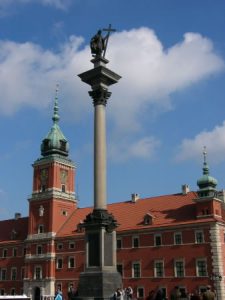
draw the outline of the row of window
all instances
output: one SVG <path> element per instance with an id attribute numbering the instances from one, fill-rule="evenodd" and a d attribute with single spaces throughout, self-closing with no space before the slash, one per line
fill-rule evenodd
<path id="1" fill-rule="evenodd" d="M 204 232 L 201 230 L 196 230 L 195 233 L 195 243 L 199 244 L 204 243 Z M 180 245 L 183 243 L 182 234 L 181 232 L 175 232 L 174 235 L 174 245 Z M 154 234 L 154 246 L 161 246 L 162 244 L 162 235 L 160 234 Z M 140 245 L 139 236 L 133 236 L 132 239 L 132 247 L 134 248 L 138 248 Z M 123 248 L 122 242 L 122 238 L 117 238 L 117 249 L 119 249 Z"/>
<path id="2" fill-rule="evenodd" d="M 39 254 L 43 254 L 43 246 L 41 245 L 37 245 L 36 248 L 36 254 L 41 255 Z M 3 248 L 5 249 L 2 249 L 2 258 L 10 257 L 9 256 L 9 252 L 7 248 Z M 18 255 L 18 248 L 12 248 L 11 251 L 11 256 L 13 257 L 17 257 Z M 75 242 L 70 241 L 68 246 L 70 250 L 71 249 L 75 249 Z M 58 243 L 57 246 L 57 250 L 62 250 L 64 246 L 64 244 L 62 243 Z M 23 248 L 23 255 L 26 255 L 26 248 Z"/>
<path id="3" fill-rule="evenodd" d="M 12 267 L 10 271 L 10 278 L 7 277 L 7 269 L 5 268 L 0 269 L 0 280 L 2 280 L 2 281 L 10 279 L 11 280 L 17 280 L 18 278 L 18 272 L 16 267 Z M 42 267 L 40 266 L 36 266 L 35 269 L 34 275 L 34 279 L 41 279 L 42 277 Z M 68 259 L 67 264 L 68 268 L 75 268 L 75 258 L 73 257 L 68 257 Z M 61 258 L 57 258 L 56 263 L 56 268 L 58 269 L 62 269 L 63 267 L 63 259 Z M 23 279 L 25 274 L 25 270 L 24 266 L 21 270 L 20 279 Z"/>
<path id="4" fill-rule="evenodd" d="M 75 258 L 73 257 L 68 257 L 68 261 L 67 264 L 68 268 L 75 268 Z M 61 258 L 57 258 L 56 263 L 56 268 L 58 269 L 62 269 L 63 267 L 63 259 Z"/>
<path id="5" fill-rule="evenodd" d="M 207 267 L 207 259 L 205 258 L 198 258 L 200 259 L 196 259 L 196 276 L 199 277 L 204 277 L 208 276 Z M 178 260 L 174 260 L 174 277 L 185 277 L 185 263 L 183 259 L 176 259 Z M 157 278 L 161 278 L 165 277 L 164 262 L 163 260 L 155 260 L 154 263 L 154 277 Z M 141 263 L 138 261 L 132 263 L 132 277 L 135 278 L 140 278 L 141 276 Z M 118 263 L 117 267 L 118 273 L 119 271 L 123 277 L 123 265 Z"/>
<path id="6" fill-rule="evenodd" d="M 13 257 L 17 257 L 18 255 L 18 248 L 14 248 L 12 249 L 11 250 L 11 256 Z M 9 249 L 5 248 L 3 249 L 2 250 L 2 258 L 4 258 L 8 257 L 8 250 Z M 25 256 L 25 251 L 26 251 L 24 247 L 23 253 Z"/>
<path id="7" fill-rule="evenodd" d="M 10 271 L 10 280 L 14 280 L 12 281 L 19 279 L 18 276 L 18 272 L 16 267 L 12 267 Z M 1 270 L 0 268 L 0 280 L 5 281 L 3 280 L 8 280 L 7 268 L 6 270 L 6 268 L 2 268 Z M 23 266 L 21 269 L 20 278 L 21 280 L 24 279 L 25 272 L 25 268 Z"/>

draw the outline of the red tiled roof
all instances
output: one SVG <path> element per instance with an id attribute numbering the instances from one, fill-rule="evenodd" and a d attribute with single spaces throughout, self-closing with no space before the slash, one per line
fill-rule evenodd
<path id="1" fill-rule="evenodd" d="M 13 242 L 18 241 L 25 240 L 27 236 L 28 230 L 28 217 L 23 218 L 13 219 L 12 219 L 0 221 L 0 243 L 3 242 L 9 241 L 10 242 L 15 241 Z M 13 233 L 14 230 L 14 235 Z"/>
<path id="2" fill-rule="evenodd" d="M 190 192 L 184 195 L 182 194 L 174 194 L 142 199 L 138 200 L 134 203 L 131 201 L 109 204 L 107 208 L 110 213 L 112 213 L 119 224 L 117 231 L 145 229 L 151 227 L 167 226 L 185 224 L 204 222 L 207 220 L 205 219 L 196 219 L 195 204 L 193 200 L 197 198 L 197 194 L 194 192 Z M 77 226 L 79 222 L 85 219 L 86 215 L 92 211 L 92 208 L 77 208 L 64 225 L 61 228 L 57 234 L 57 237 L 64 236 L 68 236 L 72 234 L 80 234 L 77 230 Z M 153 217 L 153 225 L 144 225 L 144 216 L 149 212 Z M 211 217 L 207 221 L 213 220 Z"/>

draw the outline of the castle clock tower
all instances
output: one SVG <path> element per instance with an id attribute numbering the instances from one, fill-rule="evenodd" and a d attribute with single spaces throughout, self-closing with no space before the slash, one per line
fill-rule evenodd
<path id="1" fill-rule="evenodd" d="M 75 166 L 71 159 L 68 158 L 69 150 L 69 145 L 58 124 L 59 120 L 57 90 L 54 104 L 53 125 L 47 135 L 43 140 L 41 146 L 41 153 L 42 157 L 36 160 L 33 165 L 34 172 L 33 175 L 33 189 L 31 197 L 28 199 L 29 203 L 29 221 L 28 234 L 26 242 L 26 254 L 25 258 L 26 266 L 26 274 L 24 282 L 24 292 L 35 300 L 44 295 L 49 295 L 54 296 L 55 292 L 55 250 L 54 239 L 60 229 L 76 208 L 76 202 L 74 184 Z"/>

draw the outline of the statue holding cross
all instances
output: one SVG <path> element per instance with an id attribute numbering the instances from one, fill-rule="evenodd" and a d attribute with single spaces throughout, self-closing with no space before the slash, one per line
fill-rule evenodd
<path id="1" fill-rule="evenodd" d="M 102 55 L 103 59 L 105 56 L 108 43 L 108 40 L 111 32 L 115 32 L 116 30 L 111 28 L 111 23 L 107 29 L 99 30 L 98 30 L 97 34 L 92 37 L 90 43 L 90 45 L 92 56 L 97 57 L 101 57 Z M 104 38 L 102 35 L 102 31 L 106 31 L 107 33 L 107 34 Z"/>

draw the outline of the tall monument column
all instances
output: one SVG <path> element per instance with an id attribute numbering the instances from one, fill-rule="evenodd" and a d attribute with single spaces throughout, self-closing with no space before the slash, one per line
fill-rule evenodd
<path id="1" fill-rule="evenodd" d="M 122 283 L 121 276 L 117 271 L 116 256 L 116 231 L 117 223 L 112 214 L 107 211 L 106 190 L 106 135 L 105 112 L 107 101 L 111 94 L 108 90 L 109 86 L 118 82 L 121 77 L 106 67 L 106 64 L 109 62 L 105 57 L 106 50 L 110 33 L 112 30 L 110 25 L 109 28 L 104 30 L 109 33 L 104 37 L 102 37 L 101 29 L 91 40 L 91 50 L 94 58 L 90 61 L 94 64 L 94 68 L 78 75 L 82 81 L 90 85 L 92 90 L 88 92 L 93 100 L 94 110 L 94 209 L 85 219 L 83 225 L 85 229 L 86 253 L 86 262 L 84 272 L 80 274 L 80 278 L 78 288 L 78 292 L 79 298 L 109 299 L 118 287 L 121 287 Z"/>

